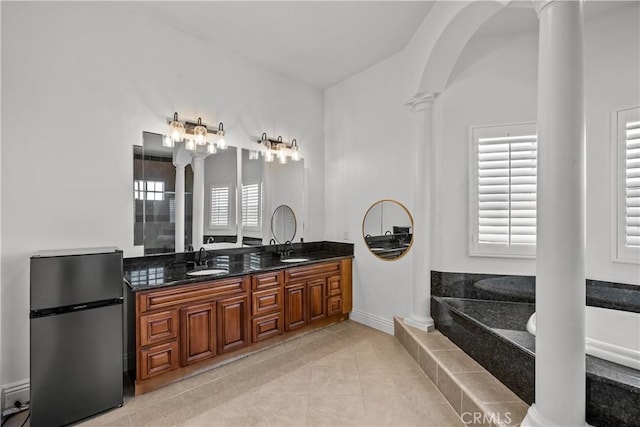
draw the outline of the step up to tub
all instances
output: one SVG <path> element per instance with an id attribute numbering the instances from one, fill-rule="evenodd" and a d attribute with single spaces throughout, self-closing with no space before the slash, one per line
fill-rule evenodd
<path id="1" fill-rule="evenodd" d="M 394 320 L 394 333 L 396 337 L 441 392 L 466 425 L 475 427 L 486 426 L 518 426 L 526 414 L 528 405 L 452 342 L 438 331 L 425 332 L 407 325 L 397 316 Z"/>

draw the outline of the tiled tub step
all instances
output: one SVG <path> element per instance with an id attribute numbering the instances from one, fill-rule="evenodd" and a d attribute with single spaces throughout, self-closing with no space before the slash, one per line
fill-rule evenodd
<path id="1" fill-rule="evenodd" d="M 438 388 L 466 425 L 475 427 L 488 426 L 486 427 L 518 426 L 526 414 L 528 405 L 452 342 L 438 331 L 425 332 L 406 325 L 401 318 L 395 317 L 394 322 L 394 335 Z"/>

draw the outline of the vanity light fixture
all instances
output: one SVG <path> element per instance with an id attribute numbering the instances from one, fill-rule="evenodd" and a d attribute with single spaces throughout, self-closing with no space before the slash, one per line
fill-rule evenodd
<path id="1" fill-rule="evenodd" d="M 265 162 L 272 162 L 276 156 L 281 164 L 286 164 L 289 157 L 294 161 L 300 161 L 300 156 L 299 149 L 296 138 L 289 143 L 283 141 L 281 136 L 279 136 L 275 139 L 268 138 L 266 133 L 263 133 L 261 139 L 257 141 L 261 146 L 260 149 L 262 152 Z"/>
<path id="2" fill-rule="evenodd" d="M 202 123 L 202 119 L 199 117 L 196 123 L 185 121 L 184 123 L 179 121 L 177 112 L 173 114 L 173 119 L 168 121 L 169 125 L 169 134 L 163 138 L 163 146 L 171 148 L 175 147 L 176 143 L 184 142 L 185 149 L 192 151 L 197 151 L 201 147 L 206 146 L 206 152 L 210 154 L 215 154 L 218 149 L 227 149 L 227 144 L 225 140 L 225 132 L 221 121 L 216 129 L 209 130 L 206 125 Z M 209 135 L 217 136 L 214 141 Z"/>

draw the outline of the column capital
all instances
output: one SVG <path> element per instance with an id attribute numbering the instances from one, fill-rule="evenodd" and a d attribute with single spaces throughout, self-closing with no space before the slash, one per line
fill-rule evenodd
<path id="1" fill-rule="evenodd" d="M 205 161 L 203 160 L 211 154 L 207 152 L 195 151 L 191 153 L 191 155 L 193 160 L 200 160 Z"/>
<path id="2" fill-rule="evenodd" d="M 436 98 L 439 94 L 434 92 L 424 92 L 415 95 L 405 104 L 413 108 L 414 112 L 423 111 L 432 107 L 434 102 Z"/>
<path id="3" fill-rule="evenodd" d="M 543 10 L 548 7 L 555 3 L 557 3 L 561 0 L 532 0 L 533 5 L 538 17 Z"/>

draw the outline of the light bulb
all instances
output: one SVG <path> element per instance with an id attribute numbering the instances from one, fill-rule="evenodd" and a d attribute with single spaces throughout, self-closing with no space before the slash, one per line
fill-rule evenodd
<path id="1" fill-rule="evenodd" d="M 255 160 L 259 158 L 259 152 L 255 150 L 250 150 L 249 153 L 249 159 L 251 160 Z"/>
<path id="2" fill-rule="evenodd" d="M 201 146 L 206 145 L 207 141 L 207 128 L 204 126 L 202 124 L 201 118 L 198 118 L 198 123 L 196 127 L 195 125 L 193 132 L 194 132 L 195 144 Z"/>
<path id="3" fill-rule="evenodd" d="M 209 143 L 207 146 L 207 152 L 210 154 L 216 154 L 217 150 L 215 144 L 213 143 Z"/>
<path id="4" fill-rule="evenodd" d="M 163 147 L 173 148 L 175 145 L 174 141 L 170 136 L 166 135 L 164 136 L 163 137 L 163 144 L 162 142 Z"/>
<path id="5" fill-rule="evenodd" d="M 190 138 L 186 140 L 185 145 L 185 149 L 186 149 L 190 151 L 195 151 L 196 149 L 196 144 L 194 140 Z"/>
<path id="6" fill-rule="evenodd" d="M 219 138 L 217 144 L 219 149 L 226 149 L 227 147 L 226 141 L 224 135 L 224 133 L 223 132 L 221 136 L 219 133 Z"/>
<path id="7" fill-rule="evenodd" d="M 178 143 L 183 141 L 185 133 L 184 123 L 183 125 L 178 119 L 177 111 L 174 115 L 173 121 L 170 122 L 169 127 L 169 135 L 173 141 Z"/>
<path id="8" fill-rule="evenodd" d="M 264 161 L 267 162 L 271 162 L 274 160 L 273 153 L 271 150 L 269 150 L 264 153 Z"/>
<path id="9" fill-rule="evenodd" d="M 294 146 L 291 157 L 293 161 L 299 161 L 300 159 L 300 155 L 297 145 L 295 148 Z"/>
<path id="10" fill-rule="evenodd" d="M 279 161 L 279 163 L 284 164 L 288 163 L 287 162 L 287 156 L 285 148 L 281 145 L 278 149 L 278 153 L 277 154 Z"/>

